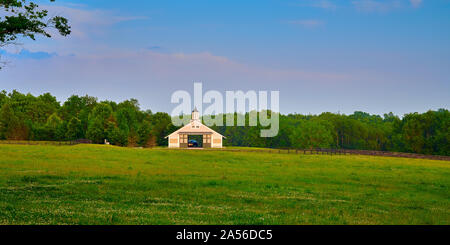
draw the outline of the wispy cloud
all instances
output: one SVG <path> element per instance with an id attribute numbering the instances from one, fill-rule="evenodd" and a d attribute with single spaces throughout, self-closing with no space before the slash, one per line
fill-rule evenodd
<path id="1" fill-rule="evenodd" d="M 392 10 L 411 7 L 417 8 L 421 6 L 423 2 L 423 0 L 356 0 L 352 1 L 353 6 L 359 11 L 364 12 L 388 12 Z"/>
<path id="2" fill-rule="evenodd" d="M 352 0 L 350 6 L 353 6 L 357 11 L 364 12 L 387 12 L 395 9 L 406 8 L 410 7 L 419 8 L 423 4 L 423 0 Z M 335 10 L 339 8 L 343 9 L 348 7 L 343 1 L 331 0 L 303 0 L 295 4 L 295 6 L 306 7 L 310 7 L 323 9 L 328 10 Z"/>
<path id="3" fill-rule="evenodd" d="M 320 1 L 314 1 L 314 2 L 311 6 L 319 8 L 331 10 L 335 10 L 337 7 L 337 5 L 336 5 L 330 1 L 324 0 Z"/>
<path id="4" fill-rule="evenodd" d="M 208 52 L 194 53 L 174 53 L 168 54 L 144 50 L 131 52 L 127 51 L 120 51 L 104 53 L 94 53 L 86 55 L 66 56 L 61 55 L 41 60 L 29 59 L 13 60 L 12 65 L 5 68 L 0 74 L 0 83 L 5 90 L 17 89 L 24 92 L 30 91 L 39 92 L 43 90 L 66 96 L 73 94 L 93 94 L 101 99 L 116 100 L 121 100 L 132 97 L 138 99 L 145 108 L 150 108 L 157 111 L 171 111 L 170 96 L 177 89 L 190 88 L 192 81 L 201 81 L 218 90 L 226 90 L 235 89 L 244 90 L 270 88 L 274 88 L 278 90 L 293 91 L 292 84 L 310 86 L 310 81 L 314 81 L 314 86 L 335 84 L 356 81 L 350 74 L 340 74 L 324 71 L 315 71 L 293 68 L 289 69 L 250 65 L 236 62 L 226 57 L 212 54 Z"/>
<path id="5" fill-rule="evenodd" d="M 306 19 L 304 20 L 296 20 L 288 21 L 289 24 L 296 25 L 306 28 L 315 28 L 323 25 L 324 23 L 323 21 L 311 19 Z"/>
<path id="6" fill-rule="evenodd" d="M 394 9 L 400 8 L 402 5 L 400 0 L 385 1 L 371 0 L 354 0 L 356 1 L 352 1 L 352 3 L 357 10 L 363 12 L 387 12 Z"/>
<path id="7" fill-rule="evenodd" d="M 97 84 L 104 86 L 108 84 L 122 84 L 126 81 L 137 86 L 145 86 L 153 81 L 169 81 L 179 84 L 198 79 L 206 81 L 214 81 L 219 78 L 231 81 L 239 81 L 238 85 L 244 81 L 250 82 L 255 81 L 286 81 L 313 80 L 324 83 L 333 83 L 352 80 L 351 75 L 338 73 L 311 71 L 296 69 L 280 69 L 248 65 L 234 61 L 224 56 L 218 56 L 208 52 L 192 53 L 172 53 L 168 54 L 145 50 L 135 52 L 123 51 L 117 51 L 113 53 L 98 53 L 86 55 L 79 55 L 53 56 L 48 59 L 37 61 L 30 59 L 26 59 L 12 67 L 8 67 L 7 72 L 3 71 L 1 75 L 5 76 L 10 75 L 22 81 L 38 81 L 41 77 L 44 81 L 49 75 L 53 81 L 64 81 L 64 83 L 73 85 L 74 80 L 89 86 Z M 20 73 L 21 70 L 27 70 L 27 73 Z"/>
<path id="8" fill-rule="evenodd" d="M 9 52 L 8 50 L 4 50 L 0 49 L 0 55 L 4 55 L 6 58 L 25 59 L 37 59 L 35 60 L 48 59 L 56 56 L 58 55 L 54 52 L 52 53 L 42 51 L 34 52 L 30 51 L 26 49 L 23 49 L 19 52 Z"/>
<path id="9" fill-rule="evenodd" d="M 331 1 L 329 0 L 304 0 L 299 3 L 295 4 L 296 6 L 307 7 L 311 7 L 324 9 L 329 10 L 335 10 L 337 7 L 337 5 Z"/>
<path id="10" fill-rule="evenodd" d="M 423 1 L 424 0 L 410 0 L 411 5 L 415 8 L 416 8 L 420 7 Z"/>
<path id="11" fill-rule="evenodd" d="M 163 47 L 156 45 L 151 46 L 147 47 L 148 50 L 161 50 L 162 48 Z"/>
<path id="12" fill-rule="evenodd" d="M 89 36 L 101 33 L 106 26 L 110 26 L 119 23 L 128 21 L 145 20 L 150 18 L 143 16 L 124 16 L 114 12 L 105 10 L 95 9 L 84 9 L 82 5 L 71 5 L 67 6 L 49 5 L 43 5 L 42 7 L 49 10 L 49 15 L 52 16 L 59 15 L 67 17 L 70 21 L 69 23 L 72 28 L 72 32 L 71 36 L 76 38 L 85 39 Z M 58 34 L 53 36 L 58 37 Z"/>

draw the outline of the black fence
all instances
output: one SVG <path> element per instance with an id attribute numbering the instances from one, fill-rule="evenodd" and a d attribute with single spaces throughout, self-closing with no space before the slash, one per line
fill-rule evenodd
<path id="1" fill-rule="evenodd" d="M 321 155 L 331 155 L 329 156 L 338 155 L 362 155 L 377 156 L 396 157 L 411 158 L 422 159 L 441 160 L 450 161 L 450 156 L 429 155 L 410 153 L 393 152 L 383 151 L 362 150 L 344 149 L 328 149 L 324 148 L 306 149 L 298 149 L 286 148 L 272 149 L 268 148 L 252 149 L 253 148 L 245 149 L 231 149 L 223 148 L 222 150 L 226 151 L 243 152 L 262 152 L 269 153 L 288 154 Z"/>
<path id="2" fill-rule="evenodd" d="M 277 149 L 271 148 L 225 148 L 220 149 L 216 149 L 212 148 L 208 150 L 216 150 L 238 152 L 251 152 L 274 153 L 283 154 L 326 155 L 362 155 L 375 156 L 398 157 L 409 158 L 422 159 L 441 160 L 450 161 L 450 156 L 430 155 L 419 154 L 411 153 L 393 152 L 383 151 L 363 150 L 345 149 L 328 149 L 324 148 L 306 149 L 278 148 Z M 74 141 L 32 141 L 10 140 L 0 140 L 0 144 L 8 144 L 31 145 L 54 145 L 58 146 L 84 144 L 91 144 L 92 142 L 86 139 L 79 139 Z"/>
<path id="3" fill-rule="evenodd" d="M 89 144 L 93 143 L 89 140 L 85 139 L 78 139 L 80 140 L 68 141 L 36 141 L 16 140 L 0 140 L 0 144 L 6 144 L 25 145 L 45 145 L 64 146 L 70 145 L 85 144 Z"/>

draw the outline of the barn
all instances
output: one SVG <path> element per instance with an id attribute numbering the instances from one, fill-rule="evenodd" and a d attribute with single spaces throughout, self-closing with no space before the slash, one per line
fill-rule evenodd
<path id="1" fill-rule="evenodd" d="M 224 136 L 220 134 L 201 123 L 201 122 L 198 110 L 195 108 L 192 112 L 191 119 L 190 123 L 186 125 L 178 130 L 167 136 L 168 140 L 168 148 L 188 148 L 192 147 L 207 148 L 222 148 L 223 144 L 223 140 Z M 194 136 L 200 136 L 202 142 L 198 142 L 192 139 Z"/>

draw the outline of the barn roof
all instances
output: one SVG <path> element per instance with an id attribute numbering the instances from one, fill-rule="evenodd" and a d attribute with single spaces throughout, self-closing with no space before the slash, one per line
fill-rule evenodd
<path id="1" fill-rule="evenodd" d="M 226 137 L 215 131 L 203 124 L 199 121 L 195 120 L 196 121 L 192 121 L 181 128 L 177 130 L 165 137 L 166 138 L 167 138 L 175 134 L 182 134 L 197 135 L 210 134 L 214 134 L 214 133 L 218 134 L 224 138 L 226 138 Z"/>

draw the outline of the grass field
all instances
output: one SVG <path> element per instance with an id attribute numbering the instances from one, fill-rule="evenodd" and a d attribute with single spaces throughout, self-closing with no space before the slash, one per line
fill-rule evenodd
<path id="1" fill-rule="evenodd" d="M 296 155 L 244 152 L 205 151 L 197 150 L 137 149 L 95 145 L 53 146 L 0 145 L 0 224 L 446 224 L 450 224 L 450 162 L 417 159 L 359 156 Z"/>

